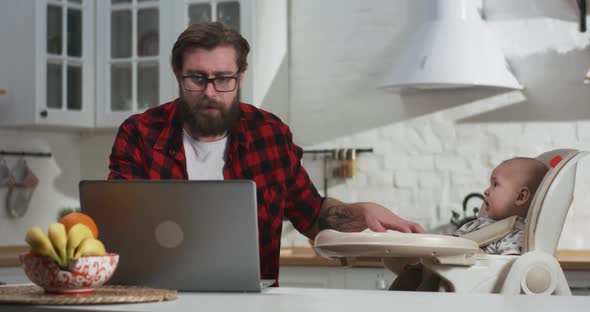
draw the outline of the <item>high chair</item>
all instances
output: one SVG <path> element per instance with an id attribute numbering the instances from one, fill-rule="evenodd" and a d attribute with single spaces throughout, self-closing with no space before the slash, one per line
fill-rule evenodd
<path id="1" fill-rule="evenodd" d="M 536 157 L 550 168 L 533 197 L 525 222 L 525 240 L 522 255 L 492 255 L 482 253 L 479 247 L 502 238 L 511 231 L 514 225 L 515 217 L 505 219 L 462 237 L 428 234 L 419 234 L 392 232 L 378 233 L 371 232 L 345 233 L 332 230 L 323 230 L 315 237 L 314 248 L 322 256 L 332 258 L 349 258 L 378 257 L 382 259 L 384 266 L 399 276 L 415 264 L 421 266 L 422 271 L 421 290 L 460 292 L 516 294 L 543 294 L 572 295 L 559 263 L 554 256 L 570 205 L 573 201 L 577 164 L 588 152 L 568 149 L 550 151 Z"/>

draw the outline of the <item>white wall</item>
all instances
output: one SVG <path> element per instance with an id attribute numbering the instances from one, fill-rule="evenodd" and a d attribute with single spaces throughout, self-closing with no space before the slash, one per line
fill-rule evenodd
<path id="1" fill-rule="evenodd" d="M 82 179 L 107 179 L 109 172 L 109 158 L 111 150 L 117 131 L 112 129 L 99 132 L 100 133 L 91 133 L 83 135 L 80 140 L 80 159 L 81 170 L 80 174 Z"/>
<path id="2" fill-rule="evenodd" d="M 252 77 L 255 81 L 254 86 L 253 105 L 272 112 L 283 120 L 289 120 L 289 78 L 288 55 L 288 0 L 257 0 L 255 12 L 255 41 L 251 48 L 251 54 L 254 60 L 254 66 L 249 70 L 255 73 Z"/>
<path id="3" fill-rule="evenodd" d="M 414 219 L 430 229 L 436 230 L 450 220 L 450 209 L 460 211 L 462 198 L 470 192 L 484 192 L 490 171 L 502 160 L 515 156 L 533 156 L 550 149 L 564 147 L 590 149 L 590 110 L 588 106 L 590 87 L 581 82 L 590 65 L 589 35 L 577 32 L 575 5 L 561 0 L 486 1 L 486 16 L 517 77 L 526 89 L 522 92 L 481 89 L 425 92 L 398 95 L 375 90 L 403 45 L 406 33 L 424 17 L 416 9 L 423 0 L 373 0 L 361 1 L 291 0 L 291 74 L 290 79 L 291 126 L 297 142 L 306 148 L 349 147 L 374 148 L 375 153 L 360 155 L 358 162 L 358 176 L 345 181 L 334 179 L 330 180 L 329 195 L 347 201 L 377 201 L 403 216 Z M 589 199 L 584 190 L 589 184 L 586 177 L 581 183 L 561 244 L 561 248 L 590 247 L 589 232 L 584 225 L 590 220 Z M 321 161 L 306 157 L 304 161 L 320 192 L 323 188 Z M 283 241 L 287 244 L 307 244 L 301 237 L 291 237 Z"/>
<path id="4" fill-rule="evenodd" d="M 0 188 L 0 245 L 24 245 L 24 235 L 29 228 L 36 225 L 46 229 L 48 224 L 56 221 L 60 209 L 67 207 L 79 207 L 78 182 L 83 179 L 106 179 L 108 172 L 108 158 L 115 135 L 115 131 L 104 131 L 100 133 L 86 133 L 82 134 L 68 131 L 22 130 L 0 129 L 0 150 L 26 151 L 37 152 L 48 152 L 52 154 L 51 158 L 28 157 L 24 159 L 40 181 L 32 196 L 28 210 L 23 218 L 14 218 L 9 215 L 6 203 L 6 198 L 9 192 L 7 188 Z M 9 168 L 13 168 L 20 157 L 7 157 L 3 157 Z"/>

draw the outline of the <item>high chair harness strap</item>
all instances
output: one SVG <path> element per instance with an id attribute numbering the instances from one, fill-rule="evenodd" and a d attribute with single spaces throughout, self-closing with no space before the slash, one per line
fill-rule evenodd
<path id="1" fill-rule="evenodd" d="M 474 241 L 481 247 L 500 240 L 513 231 L 516 225 L 517 216 L 513 216 L 495 222 L 489 225 L 475 231 L 470 232 L 459 236 L 460 237 Z"/>

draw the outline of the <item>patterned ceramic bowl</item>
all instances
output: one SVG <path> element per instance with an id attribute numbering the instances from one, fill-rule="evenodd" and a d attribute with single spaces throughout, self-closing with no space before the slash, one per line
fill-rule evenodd
<path id="1" fill-rule="evenodd" d="M 82 257 L 76 260 L 71 260 L 67 269 L 60 269 L 58 265 L 48 257 L 36 255 L 31 253 L 26 253 L 19 256 L 26 274 L 33 283 L 41 287 L 48 293 L 73 295 L 92 294 L 95 288 L 99 287 L 109 280 L 113 274 L 117 266 L 119 258 L 119 254 L 110 253 L 104 256 L 94 256 Z"/>

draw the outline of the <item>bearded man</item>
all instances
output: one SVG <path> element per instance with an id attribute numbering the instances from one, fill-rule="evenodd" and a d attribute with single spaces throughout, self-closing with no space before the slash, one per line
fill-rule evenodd
<path id="1" fill-rule="evenodd" d="M 278 280 L 280 243 L 283 217 L 288 218 L 297 230 L 311 239 L 322 229 L 333 229 L 343 231 L 361 231 L 368 228 L 374 231 L 396 230 L 404 232 L 424 232 L 418 224 L 402 219 L 383 206 L 373 203 L 344 203 L 335 199 L 320 196 L 301 163 L 302 149 L 295 144 L 288 126 L 271 113 L 239 101 L 239 92 L 247 67 L 247 58 L 250 48 L 248 42 L 237 32 L 217 23 L 193 24 L 179 36 L 172 50 L 171 61 L 180 96 L 175 100 L 149 109 L 143 113 L 131 116 L 120 127 L 112 149 L 109 179 L 174 179 L 207 180 L 251 179 L 256 183 L 257 195 L 261 278 Z"/>

